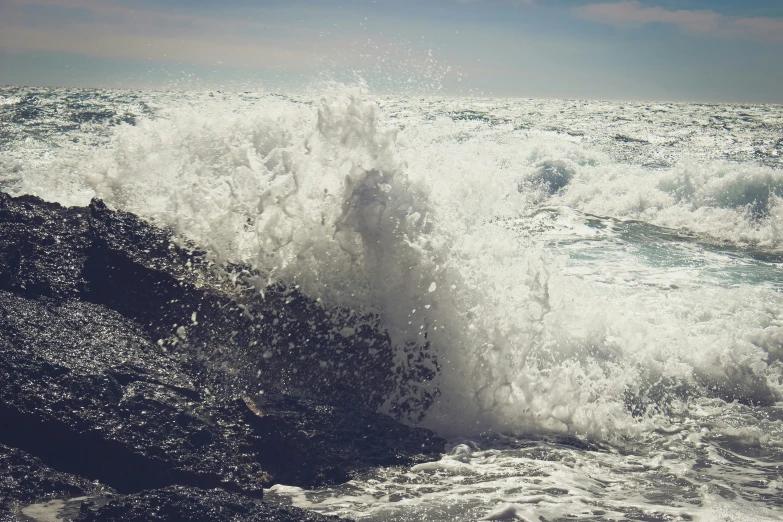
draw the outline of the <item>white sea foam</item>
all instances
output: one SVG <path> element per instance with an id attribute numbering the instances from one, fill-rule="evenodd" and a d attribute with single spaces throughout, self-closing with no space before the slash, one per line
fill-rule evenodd
<path id="1" fill-rule="evenodd" d="M 597 165 L 580 169 L 564 191 L 554 199 L 560 203 L 594 214 L 640 220 L 693 233 L 715 240 L 780 249 L 783 245 L 783 171 L 761 166 L 717 161 L 708 163 L 682 161 L 672 168 L 663 170 L 633 169 L 620 165 Z"/>
<path id="2" fill-rule="evenodd" d="M 781 422 L 742 405 L 727 409 L 716 401 L 703 400 L 694 405 L 690 418 L 683 419 L 676 429 L 648 434 L 611 448 L 598 446 L 586 452 L 555 441 L 529 441 L 503 437 L 470 443 L 471 457 L 468 462 L 456 461 L 448 454 L 439 461 L 403 469 L 381 469 L 367 477 L 318 491 L 273 487 L 269 496 L 286 496 L 297 506 L 368 521 L 438 520 L 443 521 L 507 520 L 617 520 L 624 519 L 726 521 L 781 520 L 780 511 L 775 502 L 783 491 L 776 469 L 780 461 L 770 449 L 781 443 Z M 771 437 L 763 442 L 752 440 L 732 441 L 731 436 L 747 437 L 751 427 L 758 433 L 766 433 Z M 780 408 L 767 413 L 780 417 Z"/>
<path id="3" fill-rule="evenodd" d="M 20 102 L 21 98 L 17 96 L 1 96 L 0 99 L 0 106 L 14 105 Z"/>
<path id="4" fill-rule="evenodd" d="M 768 284 L 728 284 L 702 267 L 720 272 L 733 261 L 683 241 L 672 240 L 704 265 L 654 266 L 640 256 L 637 247 L 611 250 L 625 239 L 585 223 L 584 212 L 672 227 L 708 238 L 780 249 L 781 173 L 768 167 L 721 162 L 695 163 L 681 158 L 672 168 L 654 169 L 617 163 L 609 153 L 560 132 L 519 129 L 512 117 L 524 104 L 493 109 L 493 102 L 371 100 L 361 89 L 336 88 L 309 104 L 270 96 L 207 98 L 162 106 L 157 116 L 117 127 L 107 148 L 69 146 L 49 161 L 26 168 L 20 189 L 75 205 L 96 194 L 113 207 L 134 212 L 177 231 L 207 248 L 217 260 L 251 263 L 265 275 L 259 286 L 280 279 L 327 303 L 379 314 L 405 365 L 404 345 L 428 342 L 440 365 L 439 396 L 423 423 L 445 434 L 466 436 L 488 431 L 527 433 L 572 433 L 603 440 L 650 428 L 652 415 L 682 410 L 690 398 L 705 395 L 767 404 L 783 397 L 781 366 L 783 297 Z M 571 207 L 553 213 L 553 222 L 541 218 L 542 208 Z M 471 108 L 470 118 L 453 116 L 459 102 Z"/>

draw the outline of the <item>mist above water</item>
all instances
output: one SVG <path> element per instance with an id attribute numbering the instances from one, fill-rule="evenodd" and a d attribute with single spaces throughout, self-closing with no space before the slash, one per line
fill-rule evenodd
<path id="1" fill-rule="evenodd" d="M 744 263 L 742 249 L 762 249 L 773 257 L 781 245 L 783 173 L 773 164 L 721 160 L 721 150 L 705 160 L 683 139 L 654 167 L 643 143 L 655 142 L 655 123 L 622 129 L 638 138 L 620 140 L 610 117 L 592 135 L 584 133 L 579 111 L 564 121 L 562 102 L 374 98 L 361 88 L 333 87 L 314 97 L 297 99 L 260 95 L 172 95 L 148 101 L 153 110 L 107 130 L 105 147 L 66 142 L 43 158 L 17 159 L 3 174 L 16 176 L 15 190 L 78 205 L 97 195 L 114 208 L 135 212 L 207 248 L 215 260 L 248 263 L 265 275 L 255 284 L 283 281 L 328 304 L 379 314 L 399 352 L 398 365 L 406 365 L 406 346 L 428 344 L 441 373 L 429 392 L 439 396 L 422 423 L 445 434 L 506 433 L 568 433 L 604 440 L 648 429 L 650 418 L 679 411 L 695 398 L 710 397 L 767 405 L 781 399 L 781 352 L 783 300 L 775 287 L 780 262 L 759 267 L 754 279 L 735 266 Z M 643 224 L 636 237 L 622 229 L 629 218 Z M 731 253 L 701 248 L 698 243 L 730 245 Z M 666 241 L 649 242 L 662 228 L 673 228 Z M 629 146 L 637 149 L 636 162 L 621 162 Z M 539 130 L 526 123 L 549 118 L 549 129 Z M 611 104 L 583 108 L 612 115 Z M 695 115 L 710 110 L 689 105 Z M 699 145 L 710 135 L 707 125 Z M 630 108 L 648 114 L 649 107 Z"/>

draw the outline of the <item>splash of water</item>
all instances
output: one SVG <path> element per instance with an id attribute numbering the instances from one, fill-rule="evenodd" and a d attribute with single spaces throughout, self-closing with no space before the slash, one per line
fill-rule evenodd
<path id="1" fill-rule="evenodd" d="M 80 149 L 48 169 L 26 173 L 24 191 L 78 201 L 94 194 L 115 207 L 140 214 L 206 247 L 217 260 L 248 263 L 264 274 L 258 286 L 281 280 L 328 304 L 378 314 L 397 349 L 397 367 L 402 368 L 426 346 L 440 372 L 432 387 L 413 391 L 438 397 L 423 423 L 445 434 L 467 435 L 487 431 L 574 433 L 596 438 L 615 437 L 646 425 L 635 418 L 683 408 L 689 396 L 708 394 L 764 403 L 781 397 L 779 341 L 783 312 L 778 294 L 766 289 L 686 289 L 678 293 L 609 291 L 567 274 L 568 258 L 507 223 L 527 217 L 542 203 L 564 203 L 584 211 L 647 219 L 660 224 L 698 223 L 699 208 L 737 216 L 737 237 L 754 218 L 760 224 L 758 241 L 774 243 L 769 222 L 779 212 L 774 173 L 752 167 L 715 178 L 695 178 L 676 169 L 655 177 L 611 163 L 605 155 L 559 138 L 502 133 L 475 123 L 437 116 L 399 130 L 361 89 L 340 88 L 326 94 L 315 105 L 265 96 L 250 111 L 227 100 L 213 100 L 198 107 L 180 103 L 165 107 L 158 116 L 117 127 L 106 150 Z M 637 209 L 621 207 L 629 200 L 653 195 L 662 202 Z M 735 187 L 772 186 L 762 203 Z M 407 388 L 387 402 L 388 409 L 406 401 Z"/>

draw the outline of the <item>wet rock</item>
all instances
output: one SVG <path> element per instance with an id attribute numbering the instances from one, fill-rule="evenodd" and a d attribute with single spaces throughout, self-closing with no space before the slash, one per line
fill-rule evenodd
<path id="1" fill-rule="evenodd" d="M 81 512 L 74 522 L 154 522 L 158 521 L 199 522 L 203 521 L 218 522 L 262 522 L 321 522 L 345 520 L 329 516 L 324 516 L 296 508 L 277 505 L 264 501 L 258 501 L 236 494 L 217 489 L 211 490 L 175 486 L 170 488 L 148 491 L 115 499 L 99 507 L 92 507 L 89 502 L 83 504 Z"/>
<path id="2" fill-rule="evenodd" d="M 52 467 L 81 476 L 100 480 L 121 492 L 131 492 L 177 484 L 235 489 L 261 495 L 261 465 L 245 453 L 242 440 L 236 438 L 232 429 L 221 424 L 225 416 L 218 402 L 203 400 L 197 384 L 202 367 L 193 376 L 185 372 L 199 367 L 198 361 L 185 367 L 174 355 L 166 353 L 148 339 L 137 324 L 104 307 L 79 301 L 31 300 L 0 290 L 0 416 L 4 421 L 0 429 L 0 441 L 32 453 Z"/>
<path id="3" fill-rule="evenodd" d="M 0 288 L 10 290 L 26 296 L 47 296 L 62 297 L 77 296 L 83 285 L 82 274 L 91 240 L 89 232 L 88 210 L 84 208 L 66 208 L 31 197 L 13 198 L 0 192 Z"/>
<path id="4" fill-rule="evenodd" d="M 244 420 L 251 428 L 256 450 L 266 472 L 270 473 L 274 482 L 309 487 L 344 482 L 371 467 L 400 465 L 409 466 L 422 462 L 439 459 L 444 447 L 444 440 L 427 430 L 412 427 L 398 423 L 389 416 L 366 410 L 347 409 L 292 396 L 265 396 L 244 397 L 237 403 L 242 411 Z"/>
<path id="5" fill-rule="evenodd" d="M 100 480 L 124 493 L 181 483 L 206 488 L 220 487 L 260 495 L 262 486 L 277 482 L 308 487 L 345 481 L 360 470 L 379 465 L 411 464 L 438 457 L 445 442 L 426 430 L 412 428 L 374 411 L 270 392 L 241 398 L 225 394 L 215 395 L 208 391 L 222 373 L 208 370 L 203 361 L 182 358 L 182 353 L 166 352 L 147 338 L 139 325 L 102 306 L 76 301 L 31 300 L 0 290 L 0 415 L 6 421 L 0 428 L 0 441 L 29 451 L 57 469 Z"/>
<path id="6" fill-rule="evenodd" d="M 395 367 L 388 337 L 374 326 L 372 318 L 356 316 L 345 310 L 328 310 L 281 284 L 261 292 L 252 284 L 259 275 L 243 267 L 216 267 L 204 252 L 176 245 L 170 232 L 158 229 L 129 214 L 113 212 L 96 200 L 89 208 L 66 208 L 31 197 L 14 198 L 0 194 L 0 442 L 39 459 L 41 466 L 74 479 L 74 488 L 51 492 L 64 497 L 85 494 L 85 484 L 95 480 L 127 496 L 111 505 L 128 507 L 119 518 L 143 513 L 144 502 L 157 502 L 173 521 L 217 496 L 251 509 L 245 518 L 260 516 L 262 487 L 277 483 L 309 487 L 344 481 L 372 466 L 414 463 L 438 457 L 445 442 L 428 431 L 405 426 L 375 410 L 402 381 L 413 387 L 424 386 L 438 368 L 420 349 L 408 368 Z M 104 508 L 95 503 L 83 517 L 104 517 Z M 395 407 L 412 410 L 426 405 L 407 399 Z M 0 499 L 17 486 L 0 481 Z M 340 335 L 349 328 L 354 335 Z"/>
<path id="7" fill-rule="evenodd" d="M 0 288 L 29 297 L 74 298 L 105 306 L 140 324 L 151 338 L 171 350 L 196 351 L 214 364 L 231 369 L 221 380 L 221 386 L 234 388 L 252 386 L 372 408 L 380 407 L 393 392 L 400 396 L 390 406 L 395 415 L 415 417 L 430 405 L 435 396 L 421 385 L 435 378 L 438 363 L 429 356 L 427 346 L 411 346 L 404 365 L 395 364 L 389 337 L 377 327 L 377 319 L 340 309 L 328 310 L 293 289 L 280 285 L 265 286 L 266 278 L 242 266 L 215 266 L 205 253 L 187 246 L 178 246 L 171 232 L 153 227 L 131 214 L 111 211 L 97 199 L 87 208 L 66 208 L 29 196 L 14 198 L 0 192 Z"/>
<path id="8" fill-rule="evenodd" d="M 60 472 L 46 466 L 38 459 L 20 450 L 8 447 L 0 444 L 0 491 L 0 522 L 18 520 L 20 511 L 22 507 L 35 502 L 42 502 L 55 498 L 84 496 L 97 493 L 104 494 L 111 491 L 98 484 L 77 476 Z"/>

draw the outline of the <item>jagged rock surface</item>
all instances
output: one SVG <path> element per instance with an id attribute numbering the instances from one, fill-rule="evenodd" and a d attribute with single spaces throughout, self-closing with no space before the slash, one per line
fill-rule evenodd
<path id="1" fill-rule="evenodd" d="M 365 317 L 353 336 L 334 335 L 341 327 L 354 326 L 347 311 L 330 311 L 281 285 L 267 291 L 264 299 L 248 285 L 238 287 L 215 272 L 203 253 L 175 246 L 170 233 L 154 228 L 131 215 L 111 211 L 95 200 L 89 208 L 66 208 L 31 197 L 0 197 L 0 442 L 27 452 L 57 472 L 102 483 L 124 495 L 183 485 L 192 504 L 201 493 L 221 487 L 222 494 L 261 498 L 262 486 L 279 483 L 309 487 L 343 481 L 371 466 L 409 464 L 438 456 L 445 442 L 426 430 L 411 428 L 375 412 L 403 371 L 414 387 L 431 378 L 438 367 L 421 350 L 407 369 L 394 368 L 389 339 Z M 232 267 L 248 279 L 255 275 L 241 267 Z"/>
<path id="2" fill-rule="evenodd" d="M 255 441 L 254 446 L 265 468 L 279 483 L 313 487 L 327 484 L 345 482 L 363 470 L 378 466 L 407 465 L 428 461 L 439 456 L 443 449 L 444 441 L 427 430 L 405 426 L 384 415 L 361 409 L 348 409 L 291 396 L 266 394 L 261 396 L 243 397 L 243 419 L 250 428 L 249 438 Z M 291 467 L 292 462 L 301 463 Z"/>
<path id="3" fill-rule="evenodd" d="M 387 335 L 373 327 L 374 317 L 358 317 L 346 310 L 325 310 L 293 289 L 278 285 L 264 288 L 263 298 L 254 286 L 232 284 L 205 259 L 205 253 L 176 246 L 171 233 L 149 225 L 131 214 L 111 211 L 97 199 L 87 208 L 66 208 L 28 196 L 14 198 L 0 194 L 0 288 L 31 298 L 77 299 L 103 305 L 140 324 L 154 340 L 161 340 L 166 348 L 193 348 L 216 364 L 226 359 L 235 379 L 222 378 L 224 385 L 244 385 L 252 381 L 289 392 L 376 408 L 398 387 L 415 386 L 432 378 L 437 367 L 422 346 L 414 351 L 407 366 L 394 368 L 394 358 Z M 233 266 L 233 282 L 257 280 L 260 276 L 243 267 Z M 424 408 L 433 397 L 425 393 L 419 403 L 407 401 L 407 409 Z M 353 326 L 354 334 L 344 338 L 337 326 Z"/>
<path id="4" fill-rule="evenodd" d="M 221 486 L 252 492 L 261 490 L 261 466 L 249 457 L 230 427 L 221 425 L 224 414 L 218 402 L 203 400 L 200 392 L 178 360 L 147 339 L 138 325 L 99 305 L 77 301 L 30 300 L 7 292 L 0 292 L 0 415 L 4 420 L 0 430 L 0 441 L 32 453 L 52 467 L 78 475 L 100 480 L 122 492 L 179 484 L 211 488 Z"/>
<path id="5" fill-rule="evenodd" d="M 148 491 L 123 497 L 96 508 L 91 507 L 89 503 L 83 503 L 81 512 L 74 522 L 159 522 L 167 521 L 188 522 L 323 522 L 343 520 L 336 517 L 319 515 L 298 508 L 278 506 L 221 490 L 201 490 L 194 488 L 175 486 L 170 488 Z"/>
<path id="6" fill-rule="evenodd" d="M 109 491 L 98 484 L 77 476 L 66 473 L 59 472 L 42 464 L 40 460 L 22 451 L 0 444 L 0 521 L 9 522 L 17 520 L 16 514 L 21 506 L 44 501 L 54 498 L 73 497 L 79 497 L 94 494 L 105 494 Z"/>

